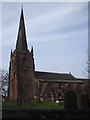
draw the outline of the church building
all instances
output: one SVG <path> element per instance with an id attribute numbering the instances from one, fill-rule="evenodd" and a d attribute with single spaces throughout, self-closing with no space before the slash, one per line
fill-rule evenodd
<path id="1" fill-rule="evenodd" d="M 9 86 L 8 93 L 10 101 L 14 101 L 18 100 L 23 99 L 23 101 L 26 101 L 35 99 L 37 97 L 41 97 L 46 98 L 44 97 L 50 98 L 57 95 L 55 94 L 59 92 L 60 92 L 60 87 L 61 89 L 63 85 L 67 83 L 77 84 L 78 83 L 83 84 L 83 80 L 77 79 L 70 73 L 69 74 L 65 73 L 54 73 L 38 71 L 35 71 L 35 67 L 33 53 L 33 47 L 31 48 L 31 52 L 28 48 L 26 35 L 24 19 L 23 8 L 21 10 L 21 14 L 20 18 L 18 34 L 16 43 L 16 47 L 14 51 L 11 50 L 10 60 L 9 73 Z"/>

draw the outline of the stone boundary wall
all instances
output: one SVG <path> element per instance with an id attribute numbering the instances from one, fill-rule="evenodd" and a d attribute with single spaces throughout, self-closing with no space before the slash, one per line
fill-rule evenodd
<path id="1" fill-rule="evenodd" d="M 23 119 L 38 120 L 59 120 L 60 118 L 69 119 L 67 118 L 73 119 L 73 120 L 78 118 L 82 119 L 84 118 L 85 120 L 89 118 L 90 118 L 90 109 L 86 110 L 19 110 L 19 109 L 17 110 L 13 109 L 15 110 L 9 109 L 10 110 L 4 109 L 2 111 L 2 120 L 5 119 L 10 119 L 8 118 L 15 119 L 13 118 L 18 119 L 18 118 L 21 119 L 25 118 Z"/>

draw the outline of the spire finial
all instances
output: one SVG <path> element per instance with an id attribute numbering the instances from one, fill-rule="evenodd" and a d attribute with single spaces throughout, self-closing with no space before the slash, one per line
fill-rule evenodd
<path id="1" fill-rule="evenodd" d="M 21 17 L 23 15 L 24 17 L 23 12 L 23 5 L 22 3 L 21 12 Z"/>
<path id="2" fill-rule="evenodd" d="M 21 11 L 23 8 L 23 2 L 22 4 Z"/>

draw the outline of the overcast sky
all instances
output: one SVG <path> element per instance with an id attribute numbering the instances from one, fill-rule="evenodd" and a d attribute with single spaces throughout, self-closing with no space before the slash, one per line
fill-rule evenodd
<path id="1" fill-rule="evenodd" d="M 68 73 L 70 72 L 76 77 L 85 77 L 86 72 L 85 71 L 86 62 L 87 58 L 88 40 L 88 4 L 87 2 L 73 3 L 69 2 L 65 3 L 58 2 L 60 3 L 52 3 L 54 2 L 48 3 L 41 3 L 35 2 L 33 3 L 23 3 L 24 13 L 25 22 L 27 39 L 28 44 L 28 48 L 31 49 L 32 44 L 34 48 L 34 50 L 35 66 L 36 70 L 54 72 L 64 73 Z M 20 16 L 21 6 L 22 8 L 22 3 L 13 3 L 7 2 L 9 3 L 2 3 L 2 27 L 3 31 L 2 36 L 2 65 L 3 69 L 8 69 L 10 58 L 10 50 L 13 49 L 14 51 L 17 38 L 18 29 Z"/>

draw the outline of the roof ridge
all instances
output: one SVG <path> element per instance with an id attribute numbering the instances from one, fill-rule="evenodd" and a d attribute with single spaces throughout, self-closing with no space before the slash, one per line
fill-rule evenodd
<path id="1" fill-rule="evenodd" d="M 66 74 L 74 76 L 72 74 L 68 73 L 63 73 L 59 72 L 61 73 L 57 72 L 59 73 L 54 72 L 42 71 L 34 71 L 37 72 L 46 73 L 57 74 Z"/>

